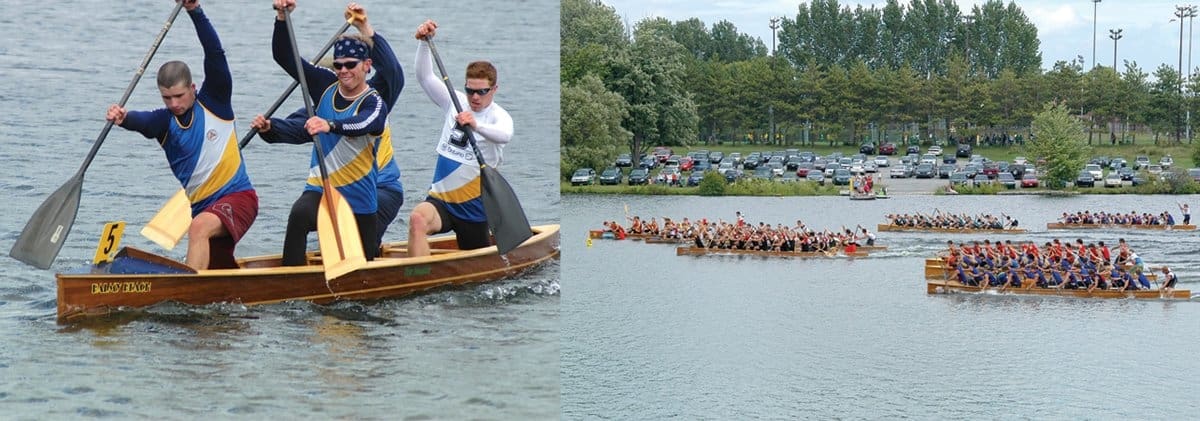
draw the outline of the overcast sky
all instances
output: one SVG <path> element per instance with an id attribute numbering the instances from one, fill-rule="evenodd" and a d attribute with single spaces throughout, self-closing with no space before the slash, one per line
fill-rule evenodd
<path id="1" fill-rule="evenodd" d="M 1118 70 L 1124 71 L 1123 60 L 1134 60 L 1148 75 L 1163 63 L 1176 68 L 1179 58 L 1180 26 L 1178 21 L 1172 23 L 1176 5 L 1187 5 L 1183 3 L 1156 1 L 1104 0 L 1097 4 L 1090 0 L 1046 0 L 1040 1 L 1019 0 L 1015 2 L 1037 28 L 1044 69 L 1048 69 L 1058 60 L 1070 61 L 1081 54 L 1089 69 L 1093 60 L 1093 23 L 1095 23 L 1095 59 L 1100 65 L 1113 66 L 1113 41 L 1108 37 L 1109 29 L 1123 29 L 1122 36 L 1117 45 Z M 630 26 L 647 17 L 661 16 L 675 22 L 693 17 L 701 19 L 711 29 L 712 24 L 721 20 L 731 21 L 740 31 L 760 38 L 769 50 L 771 46 L 770 18 L 778 16 L 794 18 L 801 0 L 600 0 L 615 9 Z M 1189 28 L 1186 20 L 1183 26 L 1183 65 L 1188 68 L 1188 31 L 1194 33 L 1191 68 L 1200 66 L 1200 27 Z M 840 6 L 874 5 L 881 9 L 887 2 L 862 2 L 840 1 Z M 966 12 L 983 1 L 957 0 L 958 7 Z M 1093 20 L 1093 6 L 1097 11 Z"/>

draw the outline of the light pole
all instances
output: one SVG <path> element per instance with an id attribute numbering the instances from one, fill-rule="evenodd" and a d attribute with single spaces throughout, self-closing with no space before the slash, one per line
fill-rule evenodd
<path id="1" fill-rule="evenodd" d="M 1097 19 L 1097 14 L 1098 4 L 1102 0 L 1092 0 L 1094 4 L 1093 29 L 1093 52 L 1092 56 L 1093 60 L 1093 68 L 1096 67 L 1096 41 Z"/>
<path id="2" fill-rule="evenodd" d="M 1188 61 L 1189 69 L 1187 81 L 1191 84 L 1192 70 L 1191 58 L 1192 48 L 1192 24 L 1198 13 L 1197 6 L 1192 5 L 1188 9 L 1189 26 L 1188 33 Z M 1186 117 L 1187 137 L 1190 145 L 1192 139 L 1190 123 L 1190 104 L 1186 104 Z M 1189 91 L 1189 98 L 1193 93 Z"/>
<path id="3" fill-rule="evenodd" d="M 963 16 L 964 28 L 964 54 L 968 67 L 967 75 L 970 76 L 972 67 L 971 62 L 969 43 L 970 40 L 969 33 L 972 24 L 975 17 L 972 13 L 967 15 Z"/>
<path id="4" fill-rule="evenodd" d="M 779 28 L 781 19 L 778 17 L 773 17 L 769 19 L 769 26 L 772 31 L 772 51 L 771 53 L 772 59 L 771 63 L 773 63 L 776 55 L 776 30 Z M 773 104 L 769 103 L 768 108 L 770 123 L 770 142 L 775 142 L 776 138 L 776 128 L 774 120 Z"/>
<path id="5" fill-rule="evenodd" d="M 1117 69 L 1117 41 L 1123 37 L 1121 33 L 1122 33 L 1123 29 L 1115 29 L 1117 30 L 1109 29 L 1109 37 L 1114 41 L 1113 66 L 1114 71 L 1119 72 Z"/>
<path id="6" fill-rule="evenodd" d="M 1182 93 L 1183 83 L 1182 61 L 1183 33 L 1183 23 L 1185 17 L 1190 17 L 1191 13 L 1190 7 L 1180 6 L 1176 6 L 1176 10 L 1174 14 L 1178 19 L 1180 23 L 1179 37 L 1178 63 L 1179 77 L 1179 83 L 1178 92 L 1180 96 L 1180 117 L 1182 117 L 1183 111 Z M 1176 132 L 1176 141 L 1177 143 L 1181 141 L 1180 134 L 1181 136 L 1179 124 L 1174 132 Z"/>

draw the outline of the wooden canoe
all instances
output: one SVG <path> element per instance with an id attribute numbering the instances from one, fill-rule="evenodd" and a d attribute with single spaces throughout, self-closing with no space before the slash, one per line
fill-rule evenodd
<path id="1" fill-rule="evenodd" d="M 1005 294 L 1056 296 L 1087 298 L 1119 298 L 1191 300 L 1191 290 L 1173 290 L 1171 294 L 1167 295 L 1155 289 L 1130 291 L 1108 290 L 1097 289 L 1090 291 L 1083 289 L 1038 288 L 1029 282 L 1030 286 L 1024 287 L 1007 288 L 1002 291 L 995 287 L 990 287 L 985 290 Z M 938 280 L 928 280 L 927 285 L 927 294 L 967 293 L 980 293 L 985 291 L 983 287 L 965 285 L 956 281 Z"/>
<path id="2" fill-rule="evenodd" d="M 854 253 L 848 254 L 841 251 L 828 253 L 818 252 L 794 252 L 749 250 L 737 249 L 703 248 L 699 247 L 676 247 L 677 256 L 690 255 L 748 255 L 777 257 L 800 258 L 819 258 L 842 257 L 867 257 L 869 252 L 860 249 Z"/>
<path id="3" fill-rule="evenodd" d="M 1181 224 L 1171 225 L 1131 224 L 1087 224 L 1065 223 L 1047 223 L 1047 229 L 1137 229 L 1170 231 L 1175 230 L 1187 230 L 1189 231 L 1197 229 L 1195 225 L 1185 225 Z"/>
<path id="4" fill-rule="evenodd" d="M 384 245 L 382 256 L 362 268 L 328 282 L 324 278 L 319 252 L 310 252 L 307 266 L 281 267 L 281 255 L 255 257 L 238 260 L 242 268 L 195 271 L 172 259 L 131 248 L 125 248 L 113 262 L 85 268 L 75 273 L 57 273 L 57 310 L 60 323 L 79 317 L 106 313 L 124 308 L 139 308 L 166 301 L 197 305 L 227 302 L 254 305 L 296 300 L 324 303 L 339 300 L 375 299 L 400 296 L 445 285 L 492 281 L 514 276 L 559 255 L 559 224 L 533 227 L 534 236 L 504 256 L 500 256 L 495 246 L 466 251 L 458 250 L 453 235 L 430 238 L 431 256 L 413 258 L 407 257 L 406 241 Z"/>
<path id="5" fill-rule="evenodd" d="M 1005 234 L 1018 234 L 1025 233 L 1028 231 L 1022 228 L 1002 229 L 985 229 L 963 228 L 949 228 L 931 227 L 933 228 L 919 227 L 901 226 L 889 224 L 877 224 L 877 231 L 882 232 L 888 231 L 891 232 L 919 232 L 942 233 L 952 233 L 973 234 L 982 233 Z"/>

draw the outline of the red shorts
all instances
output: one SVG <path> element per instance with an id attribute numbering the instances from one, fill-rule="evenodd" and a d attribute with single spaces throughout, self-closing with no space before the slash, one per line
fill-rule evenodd
<path id="1" fill-rule="evenodd" d="M 238 266 L 234 257 L 234 249 L 236 244 L 248 230 L 256 218 L 258 211 L 258 198 L 255 190 L 247 190 L 229 194 L 217 200 L 202 211 L 216 215 L 229 235 L 210 239 L 210 269 L 222 269 L 237 268 Z"/>

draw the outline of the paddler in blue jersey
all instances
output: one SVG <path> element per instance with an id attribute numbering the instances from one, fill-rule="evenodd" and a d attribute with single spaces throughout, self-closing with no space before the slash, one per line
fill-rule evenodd
<path id="1" fill-rule="evenodd" d="M 196 0 L 186 0 L 183 5 L 192 21 L 204 53 L 204 81 L 198 91 L 192 79 L 190 68 L 182 61 L 172 61 L 162 64 L 157 73 L 157 84 L 165 107 L 151 111 L 128 111 L 123 107 L 113 104 L 107 111 L 107 119 L 125 129 L 136 131 L 148 138 L 156 139 L 164 151 L 172 171 L 183 187 L 191 204 L 192 221 L 188 229 L 187 265 L 196 270 L 238 268 L 234 253 L 235 246 L 254 222 L 258 212 L 258 198 L 247 174 L 237 142 L 231 101 L 232 91 L 232 76 L 217 33 Z"/>

